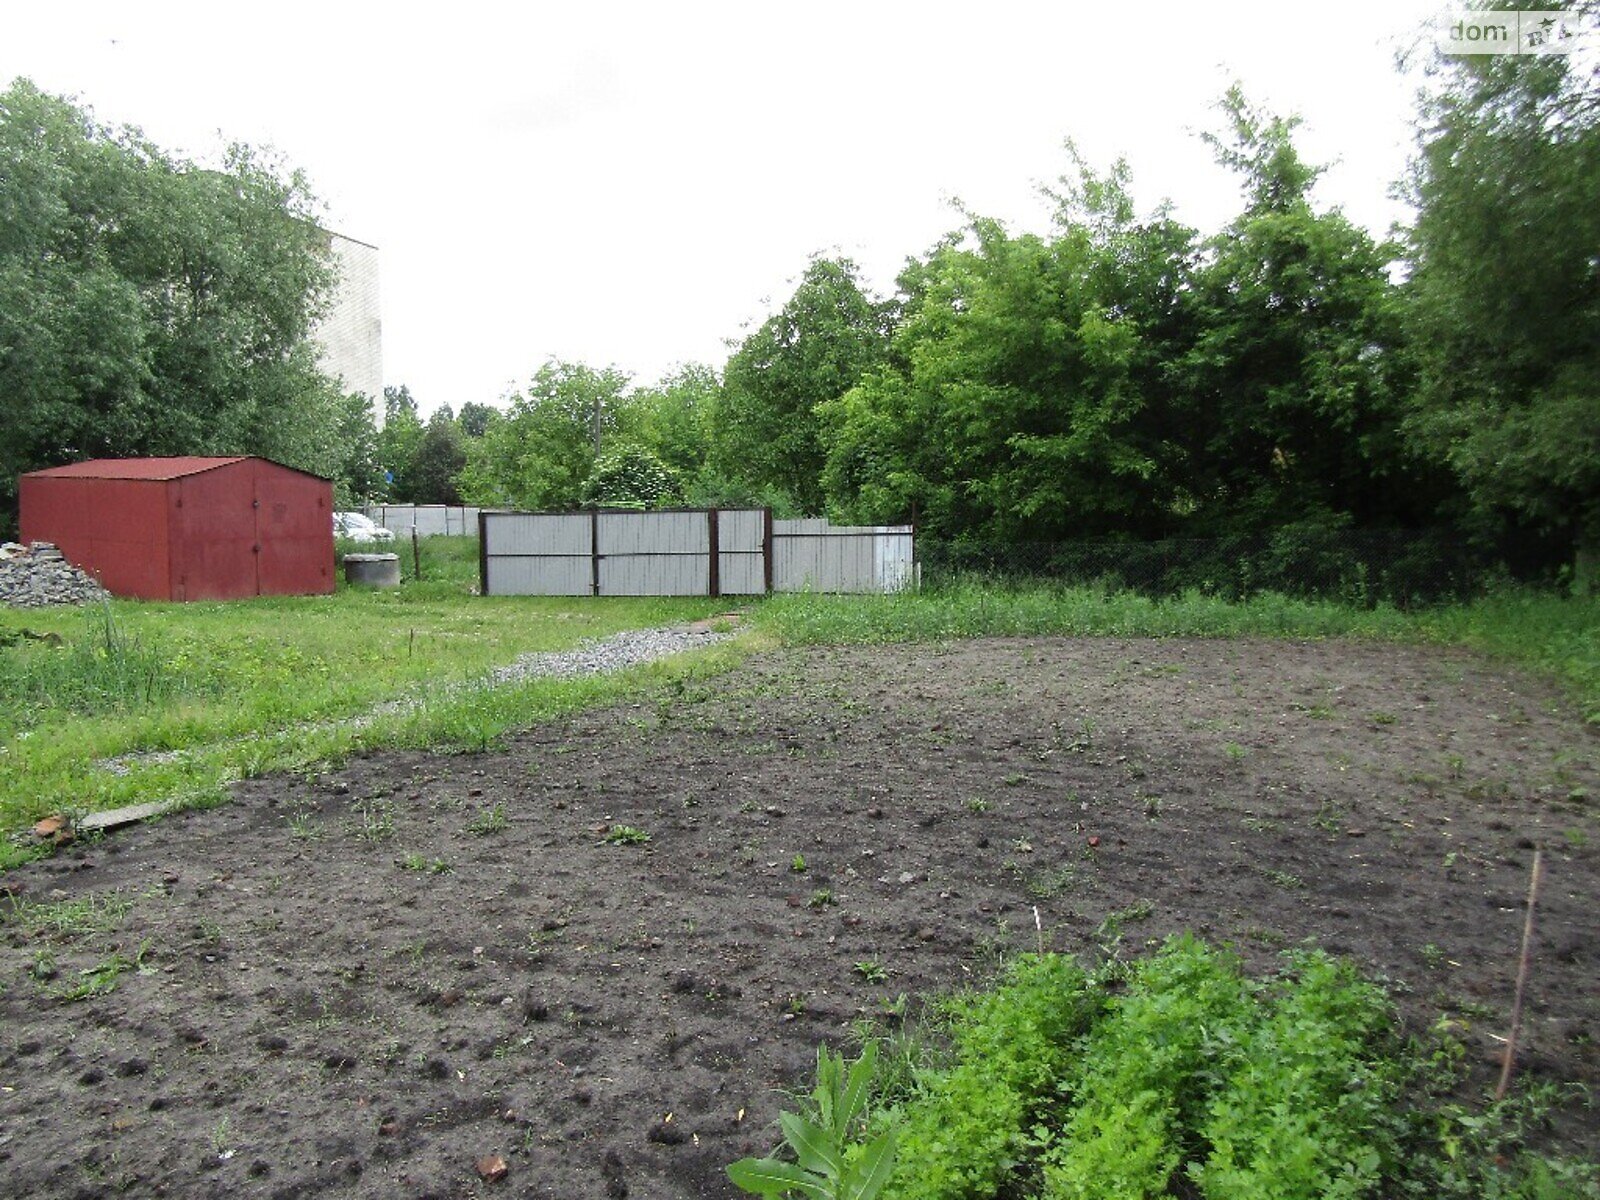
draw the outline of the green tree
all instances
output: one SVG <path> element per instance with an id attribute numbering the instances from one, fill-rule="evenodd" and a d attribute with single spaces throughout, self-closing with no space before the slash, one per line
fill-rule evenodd
<path id="1" fill-rule="evenodd" d="M 1179 408 L 1173 428 L 1185 455 L 1184 486 L 1198 526 L 1206 530 L 1257 530 L 1297 521 L 1397 524 L 1423 519 L 1430 494 L 1397 434 L 1402 401 L 1394 378 L 1400 334 L 1398 301 L 1387 270 L 1399 248 L 1378 244 L 1336 210 L 1317 212 L 1308 196 L 1320 170 L 1304 162 L 1292 143 L 1297 120 L 1271 116 L 1251 107 L 1236 84 L 1221 103 L 1229 128 L 1223 136 L 1207 136 L 1221 163 L 1239 172 L 1247 196 L 1243 213 L 1214 238 L 1188 298 L 1195 331 L 1194 345 L 1176 363 L 1171 378 Z"/>
<path id="2" fill-rule="evenodd" d="M 1450 465 L 1479 513 L 1558 540 L 1577 563 L 1580 586 L 1600 584 L 1600 249 L 1600 79 L 1582 58 L 1518 56 L 1463 56 L 1440 64 L 1424 103 L 1421 138 L 1412 183 L 1418 214 L 1410 239 L 1409 315 L 1420 376 L 1405 430 L 1416 447 Z M 1579 5 L 1582 19 L 1593 24 L 1599 5 Z"/>
<path id="3" fill-rule="evenodd" d="M 491 420 L 498 414 L 492 406 L 475 402 L 466 402 L 456 418 L 461 433 L 468 437 L 483 437 Z"/>
<path id="4" fill-rule="evenodd" d="M 820 407 L 829 454 L 824 479 L 831 510 L 849 519 L 880 521 L 913 517 L 934 534 L 1028 541 L 1156 532 L 1170 516 L 1169 446 L 1163 423 L 1162 367 L 1179 335 L 1179 297 L 1193 253 L 1193 234 L 1160 210 L 1147 222 L 1137 219 L 1123 163 L 1099 177 L 1074 157 L 1076 165 L 1057 194 L 1056 236 L 1011 235 L 997 222 L 976 217 L 901 275 L 902 315 L 889 359 L 849 393 Z"/>
<path id="5" fill-rule="evenodd" d="M 723 384 L 715 368 L 694 362 L 675 369 L 653 385 L 636 389 L 630 396 L 634 417 L 634 434 L 640 445 L 655 454 L 680 482 L 686 502 L 698 506 L 760 506 L 770 504 L 788 516 L 796 508 L 789 496 L 772 485 L 756 485 L 727 473 L 729 454 L 718 452 Z"/>
<path id="6" fill-rule="evenodd" d="M 717 408 L 713 466 L 721 476 L 756 489 L 776 489 L 786 493 L 803 512 L 820 513 L 823 502 L 821 475 L 824 463 L 817 406 L 842 396 L 884 360 L 888 344 L 888 307 L 862 291 L 855 264 L 847 259 L 816 258 L 808 267 L 790 300 L 743 341 L 726 364 L 723 393 Z"/>
<path id="7" fill-rule="evenodd" d="M 582 502 L 584 484 L 594 472 L 597 442 L 603 448 L 628 441 L 635 418 L 626 393 L 628 376 L 615 368 L 598 369 L 553 359 L 541 366 L 526 388 L 511 395 L 506 413 L 488 425 L 483 437 L 469 441 L 467 464 L 460 476 L 460 491 L 469 504 L 506 505 L 535 510 L 572 508 Z"/>
<path id="8" fill-rule="evenodd" d="M 681 478 L 693 478 L 706 467 L 715 430 L 716 408 L 721 396 L 721 382 L 715 369 L 704 364 L 690 363 L 676 368 L 653 385 L 636 389 L 630 396 L 636 419 L 635 426 L 639 441 Z"/>
<path id="9" fill-rule="evenodd" d="M 406 501 L 410 499 L 405 477 L 406 468 L 411 461 L 422 438 L 424 431 L 417 404 L 406 385 L 384 387 L 384 420 L 378 432 L 378 457 L 381 468 L 387 478 L 387 496 L 398 501 Z"/>
<path id="10" fill-rule="evenodd" d="M 581 501 L 585 505 L 654 509 L 681 502 L 684 497 L 677 476 L 651 451 L 635 444 L 602 455 L 595 464 L 593 472 L 583 486 Z"/>
<path id="11" fill-rule="evenodd" d="M 378 437 L 372 401 L 362 393 L 347 394 L 340 403 L 338 443 L 342 457 L 335 474 L 335 505 L 340 509 L 358 508 L 387 494 L 378 448 Z"/>
<path id="12" fill-rule="evenodd" d="M 462 503 L 458 485 L 458 476 L 466 464 L 467 458 L 462 436 L 447 405 L 434 412 L 404 469 L 405 499 L 412 503 L 458 505 Z"/>
<path id="13" fill-rule="evenodd" d="M 110 129 L 76 106 L 19 79 L 0 95 L 0 393 L 6 397 L 7 419 L 0 423 L 0 512 L 13 509 L 15 475 L 40 466 L 98 456 L 191 453 L 257 453 L 325 474 L 338 468 L 342 394 L 318 371 L 310 335 L 333 279 L 325 237 L 313 222 L 317 205 L 304 178 L 242 145 L 231 148 L 221 169 L 208 171 L 168 155 L 133 129 Z"/>

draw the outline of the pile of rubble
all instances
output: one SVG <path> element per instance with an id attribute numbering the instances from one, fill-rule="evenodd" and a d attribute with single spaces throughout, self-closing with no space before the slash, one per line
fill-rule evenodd
<path id="1" fill-rule="evenodd" d="M 27 608 L 101 601 L 109 594 L 91 577 L 67 561 L 56 546 L 47 542 L 36 541 L 27 546 L 11 542 L 0 544 L 0 603 L 19 608 Z"/>

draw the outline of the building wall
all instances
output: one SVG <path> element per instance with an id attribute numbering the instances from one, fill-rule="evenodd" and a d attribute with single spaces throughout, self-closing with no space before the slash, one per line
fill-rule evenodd
<path id="1" fill-rule="evenodd" d="M 378 248 L 332 232 L 328 235 L 338 277 L 328 312 L 314 334 L 322 350 L 319 361 L 325 371 L 341 378 L 347 391 L 364 393 L 377 404 L 381 413 L 383 379 L 381 310 L 379 280 L 379 255 Z"/>
<path id="2" fill-rule="evenodd" d="M 114 595 L 157 600 L 170 599 L 167 509 L 168 481 L 61 477 L 25 475 L 20 479 L 21 537 L 25 540 L 54 542 L 68 561 L 93 576 Z"/>

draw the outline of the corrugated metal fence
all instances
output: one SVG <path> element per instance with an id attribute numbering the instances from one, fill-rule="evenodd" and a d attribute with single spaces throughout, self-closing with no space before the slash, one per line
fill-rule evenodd
<path id="1" fill-rule="evenodd" d="M 469 536 L 477 532 L 479 509 L 475 507 L 428 505 L 395 504 L 391 505 L 369 505 L 365 510 L 367 516 L 381 526 L 399 534 L 409 535 L 414 525 L 421 536 L 445 535 Z"/>
<path id="2" fill-rule="evenodd" d="M 682 509 L 645 512 L 514 513 L 485 511 L 479 515 L 481 592 L 486 595 L 758 595 L 770 591 L 885 592 L 903 590 L 914 583 L 913 532 L 910 526 L 839 527 L 820 519 L 774 520 L 767 509 Z"/>

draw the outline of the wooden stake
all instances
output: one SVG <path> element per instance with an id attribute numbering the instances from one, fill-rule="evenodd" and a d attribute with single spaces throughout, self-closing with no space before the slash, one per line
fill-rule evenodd
<path id="1" fill-rule="evenodd" d="M 1497 1101 L 1503 1099 L 1508 1090 L 1513 1070 L 1526 984 L 1530 966 L 1536 903 L 1542 875 L 1542 849 L 1536 848 L 1532 865 L 1519 964 L 1515 988 L 1513 1009 L 1509 1034 L 1504 1051 L 1503 1066 L 1495 1096 Z"/>
<path id="2" fill-rule="evenodd" d="M 420 567 L 420 546 L 418 528 L 414 523 L 411 530 L 412 535 L 414 566 L 414 581 L 420 581 L 422 577 Z"/>

